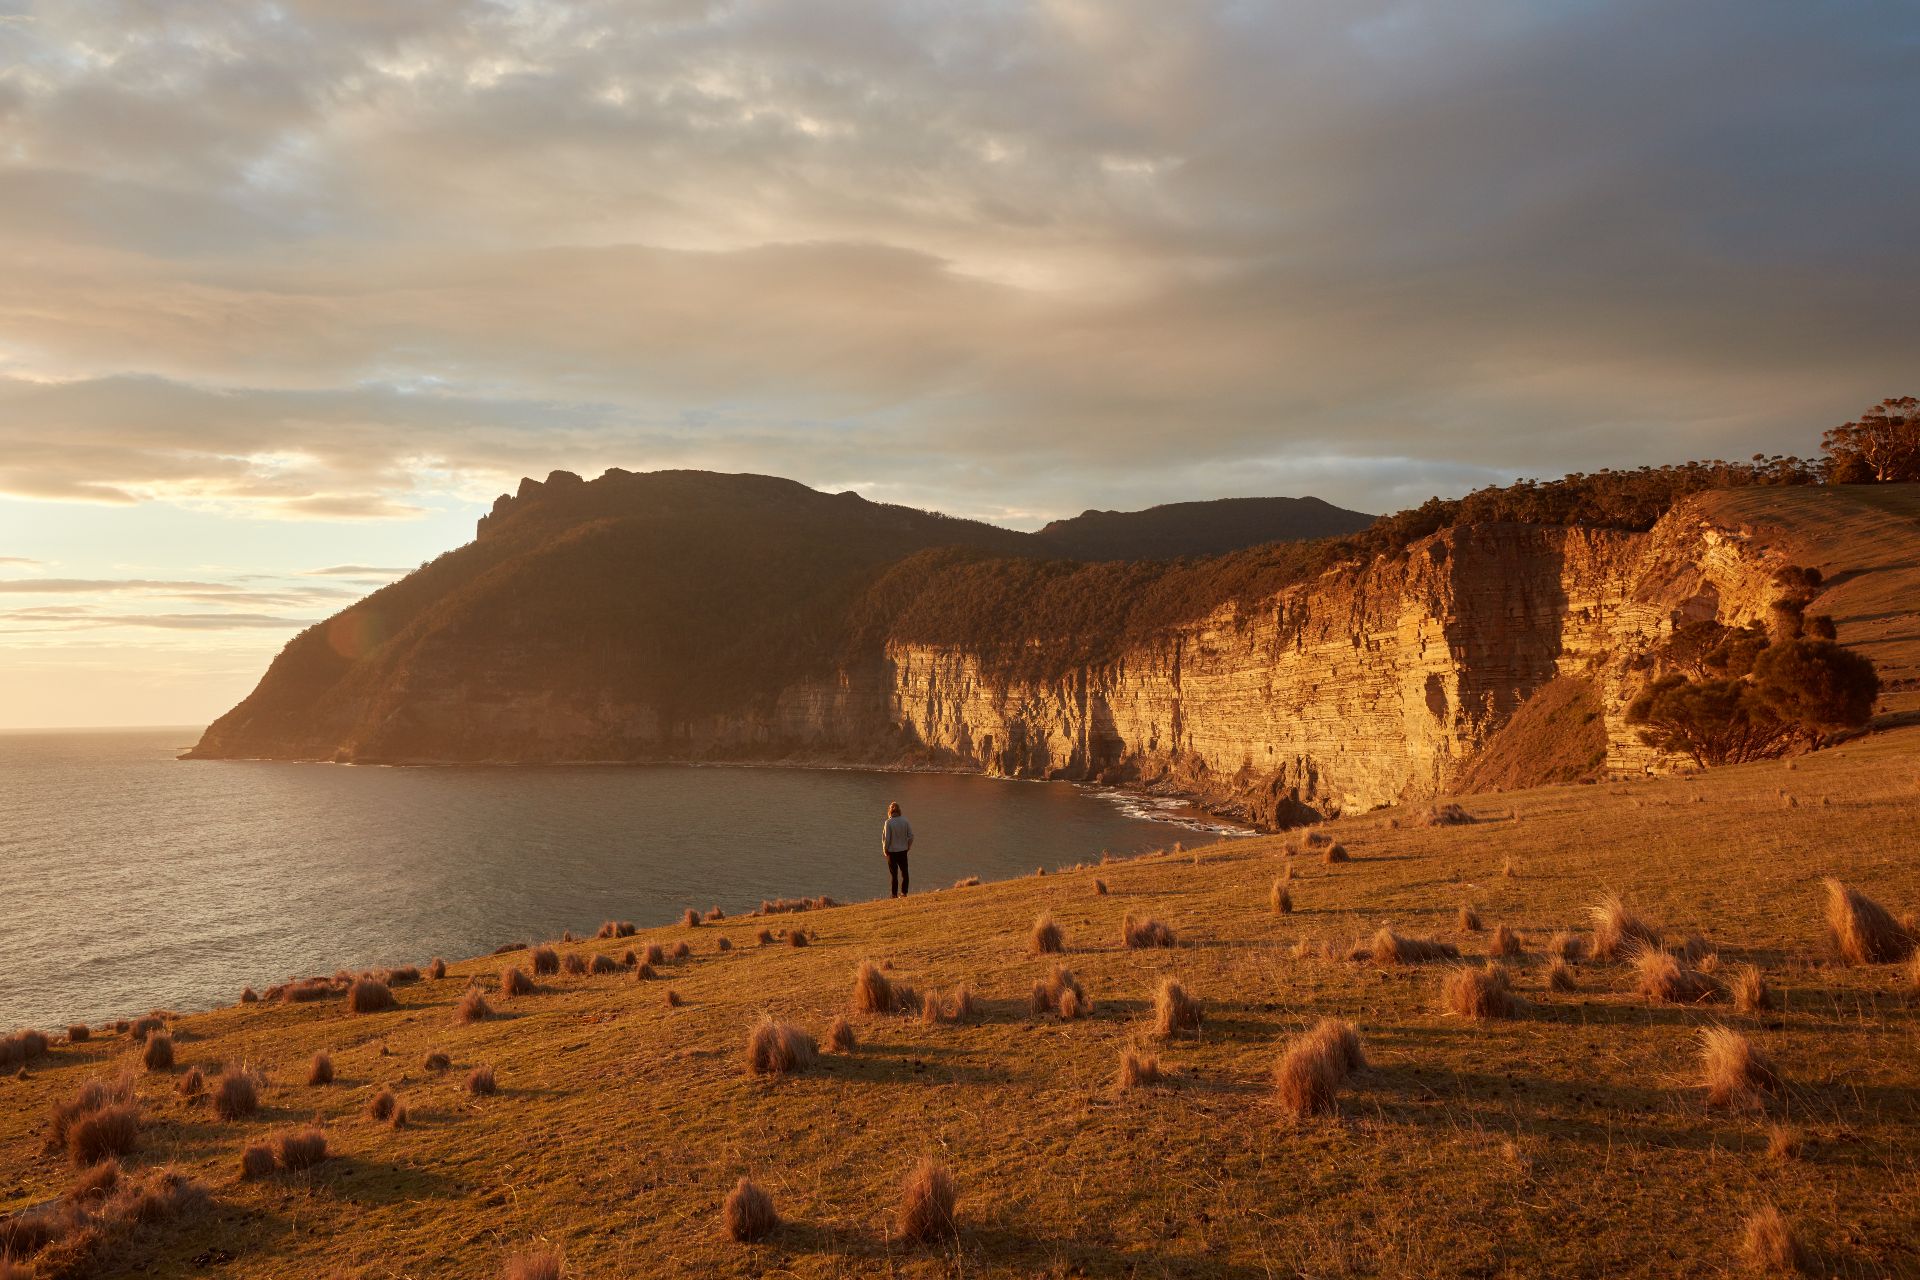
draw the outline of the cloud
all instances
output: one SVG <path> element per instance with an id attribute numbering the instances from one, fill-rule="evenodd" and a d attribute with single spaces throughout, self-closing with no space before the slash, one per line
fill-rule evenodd
<path id="1" fill-rule="evenodd" d="M 299 619 L 252 613 L 109 614 L 78 610 L 55 613 L 21 610 L 0 613 L 0 632 L 61 631 L 118 627 L 145 628 L 179 631 L 214 631 L 264 629 L 299 630 L 311 625 L 319 619 Z M 25 626 L 7 625 L 12 622 L 26 622 Z"/>
<path id="2" fill-rule="evenodd" d="M 8 556 L 0 556 L 0 567 L 9 568 L 18 568 L 31 569 L 41 567 L 43 562 L 32 558 Z"/>
<path id="3" fill-rule="evenodd" d="M 376 577 L 399 577 L 409 573 L 409 569 L 398 567 L 378 567 L 358 565 L 338 565 L 304 571 L 307 576 Z"/>
<path id="4" fill-rule="evenodd" d="M 1587 5 L 1346 3 L 903 6 L 878 0 L 387 6 L 310 0 L 255 7 L 185 0 L 164 6 L 60 6 L 0 32 L 0 245 L 11 263 L 0 326 L 0 493 L 58 502 L 167 503 L 287 519 L 407 520 L 447 499 L 474 502 L 552 468 L 699 466 L 789 474 L 829 488 L 853 476 L 902 501 L 1031 517 L 1245 491 L 1312 492 L 1371 511 L 1496 478 L 1705 455 L 1812 449 L 1820 431 L 1910 379 L 1920 317 L 1888 303 L 1919 285 L 1920 175 L 1906 159 L 1920 116 L 1909 73 L 1920 17 L 1897 7 Z"/>

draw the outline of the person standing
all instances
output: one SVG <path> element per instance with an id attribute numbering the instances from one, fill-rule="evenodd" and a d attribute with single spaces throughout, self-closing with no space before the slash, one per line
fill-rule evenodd
<path id="1" fill-rule="evenodd" d="M 908 855 L 913 843 L 914 835 L 911 825 L 902 814 L 900 805 L 896 802 L 889 804 L 887 817 L 883 825 L 883 851 L 888 867 L 891 890 L 890 897 L 904 896 L 908 893 L 909 877 Z"/>

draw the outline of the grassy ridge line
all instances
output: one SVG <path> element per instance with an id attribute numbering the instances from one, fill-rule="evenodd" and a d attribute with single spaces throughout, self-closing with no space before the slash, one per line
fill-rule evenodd
<path id="1" fill-rule="evenodd" d="M 573 1274 L 1400 1274 L 1667 1275 L 1726 1268 L 1749 1212 L 1775 1200 L 1831 1268 L 1850 1274 L 1913 1274 L 1912 1193 L 1920 1163 L 1920 1032 L 1901 968 L 1839 969 L 1825 963 L 1818 880 L 1835 873 L 1899 910 L 1920 905 L 1911 835 L 1920 819 L 1920 730 L 1900 729 L 1795 762 L 1726 769 L 1700 779 L 1508 793 L 1469 806 L 1487 822 L 1451 829 L 1394 828 L 1387 813 L 1333 825 L 1353 862 L 1294 856 L 1293 915 L 1270 914 L 1267 890 L 1287 860 L 1282 839 L 1235 841 L 1201 851 L 800 915 L 661 928 L 572 948 L 586 955 L 689 940 L 697 954 L 653 983 L 617 977 L 544 977 L 540 994 L 493 1001 L 504 1017 L 458 1028 L 451 1011 L 470 977 L 492 986 L 504 956 L 458 962 L 447 980 L 397 989 L 397 1011 L 354 1016 L 342 1003 L 236 1007 L 176 1020 L 176 1070 L 139 1079 L 149 1121 L 139 1161 L 172 1160 L 212 1185 L 216 1210 L 143 1229 L 112 1254 L 112 1269 L 199 1275 L 192 1258 L 225 1249 L 224 1275 L 487 1276 L 532 1240 L 563 1247 Z M 1575 993 L 1549 992 L 1539 944 L 1613 890 L 1675 937 L 1703 933 L 1725 960 L 1760 964 L 1784 1005 L 1775 1015 L 1644 1004 L 1622 966 L 1581 966 Z M 1486 936 L 1455 927 L 1462 903 L 1526 939 L 1514 986 L 1529 1006 L 1520 1021 L 1475 1026 L 1435 1011 L 1442 966 L 1386 966 L 1292 956 L 1300 940 L 1342 949 L 1384 924 L 1484 954 Z M 923 991 L 970 983 L 983 1012 L 962 1026 L 855 1016 L 859 1050 L 773 1082 L 744 1072 L 745 1036 L 765 1011 L 819 1036 L 849 1005 L 854 967 L 871 957 Z M 0 1206 L 15 1208 L 57 1195 L 74 1171 L 38 1150 L 48 1107 L 84 1079 L 138 1063 L 124 1036 L 67 1048 L 0 1092 Z M 1347 1082 L 1338 1119 L 1292 1124 L 1270 1104 L 1267 1076 L 1282 1046 L 1326 1015 L 1354 1022 L 1371 1065 Z M 1770 1115 L 1709 1111 L 1697 1076 L 1698 1031 L 1724 1022 L 1753 1037 L 1789 1083 Z M 946 1250 L 905 1246 L 891 1236 L 899 1182 L 924 1153 L 942 1156 L 959 1181 L 961 1237 Z M 1178 1083 L 1123 1095 L 1111 1083 L 1123 1048 L 1144 1038 L 1154 988 L 1169 975 L 1205 1004 L 1202 1034 L 1151 1045 Z M 177 1073 L 233 1058 L 269 1069 L 262 1116 L 230 1125 L 172 1096 Z M 1055 917 L 1095 1012 L 1074 1022 L 1028 1016 L 1027 991 L 1054 959 L 1026 953 L 1035 916 Z M 339 1154 L 310 1172 L 242 1184 L 234 1174 L 243 1144 L 315 1118 Z M 788 1225 L 759 1246 L 734 1245 L 720 1229 L 720 1200 L 743 1173 L 769 1190 Z M 1164 919 L 1184 945 L 1139 953 L 1117 945 L 1126 913 Z M 362 1113 L 386 1087 L 407 1103 L 411 1125 L 396 1132 Z M 1766 1154 L 1771 1123 L 1806 1131 L 1808 1153 L 1784 1163 Z M 813 928 L 811 947 L 755 946 L 758 928 Z M 496 1068 L 501 1093 L 476 1100 L 460 1084 L 478 1063 Z M 324 1049 L 337 1069 L 332 1085 L 304 1086 L 306 1060 Z M 445 1075 L 421 1067 L 434 1049 L 454 1059 Z"/>

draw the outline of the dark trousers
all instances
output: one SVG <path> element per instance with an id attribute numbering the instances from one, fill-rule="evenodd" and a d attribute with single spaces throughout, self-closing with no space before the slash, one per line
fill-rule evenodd
<path id="1" fill-rule="evenodd" d="M 908 851 L 886 851 L 886 858 L 888 866 L 891 890 L 891 896 L 902 896 L 908 893 L 909 876 Z"/>

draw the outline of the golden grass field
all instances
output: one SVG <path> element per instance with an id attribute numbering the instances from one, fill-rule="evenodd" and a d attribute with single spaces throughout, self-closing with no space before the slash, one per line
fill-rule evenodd
<path id="1" fill-rule="evenodd" d="M 1828 959 L 1820 877 L 1837 874 L 1898 912 L 1920 906 L 1920 728 L 1896 728 L 1811 756 L 1680 779 L 1507 793 L 1470 802 L 1474 826 L 1416 828 L 1391 810 L 1329 825 L 1353 858 L 1332 866 L 1273 837 L 798 915 L 666 928 L 564 948 L 587 954 L 689 940 L 694 955 L 646 982 L 629 975 L 542 977 L 536 994 L 495 1000 L 496 1019 L 456 1026 L 452 1010 L 471 980 L 492 991 L 501 959 L 456 962 L 445 979 L 397 988 L 397 1010 L 354 1015 L 343 1001 L 241 1005 L 173 1020 L 177 1065 L 148 1073 L 124 1033 L 56 1047 L 21 1079 L 0 1080 L 0 1208 L 17 1209 L 60 1195 L 77 1170 L 41 1149 L 49 1108 L 90 1077 L 135 1071 L 146 1123 L 133 1168 L 167 1161 L 208 1184 L 210 1206 L 118 1235 L 97 1258 L 98 1274 L 265 1276 L 497 1276 L 507 1256 L 542 1242 L 560 1249 L 570 1276 L 703 1275 L 1688 1275 L 1740 1273 L 1743 1220 L 1777 1203 L 1827 1275 L 1920 1275 L 1920 1029 L 1911 964 L 1846 969 Z M 1677 941 L 1698 932 L 1717 950 L 1722 978 L 1744 962 L 1760 965 L 1782 1004 L 1772 1014 L 1645 1003 L 1622 965 L 1580 964 L 1575 992 L 1546 991 L 1541 943 L 1615 891 Z M 1344 950 L 1385 923 L 1481 954 L 1499 923 L 1521 931 L 1518 1020 L 1476 1024 L 1436 1010 L 1444 963 L 1396 966 L 1291 954 L 1301 939 Z M 1293 1121 L 1273 1106 L 1268 1075 L 1282 1045 L 1326 1014 L 1352 1021 L 1370 1064 L 1346 1082 L 1336 1116 Z M 1709 1109 L 1698 1073 L 1699 1031 L 1720 1023 L 1742 1030 L 1775 1063 L 1787 1087 L 1766 1111 Z M 823 1041 L 835 1015 L 851 1016 L 860 1045 L 793 1077 L 752 1077 L 743 1067 L 747 1032 L 765 1012 L 799 1023 Z M 854 971 L 870 957 L 922 991 L 970 983 L 981 1008 L 956 1026 L 850 1011 Z M 929 1248 L 893 1238 L 899 1181 L 927 1153 L 945 1160 L 959 1187 L 957 1240 Z M 1073 1022 L 1028 1014 L 1028 989 L 1051 965 L 1026 947 L 1039 912 L 1052 912 L 1095 1010 Z M 181 1072 L 231 1060 L 266 1071 L 262 1113 L 230 1124 L 174 1095 Z M 239 1179 L 242 1146 L 312 1119 L 324 1127 L 334 1156 L 308 1172 Z M 735 1244 L 721 1228 L 722 1197 L 744 1173 L 769 1191 L 785 1224 L 763 1244 Z M 1201 1034 L 1149 1043 L 1149 1001 L 1164 974 L 1204 1002 Z M 1173 1082 L 1123 1093 L 1113 1083 L 1120 1052 L 1135 1041 L 1158 1052 Z M 1163 919 L 1180 939 L 1172 950 L 1127 951 L 1117 941 L 1125 914 Z M 411 1124 L 396 1130 L 363 1114 L 380 1088 L 400 1095 Z M 808 928 L 812 946 L 755 945 L 761 926 Z M 1270 884 L 1291 860 L 1293 914 L 1270 913 Z M 473 1098 L 463 1080 L 477 1063 L 496 1069 L 500 1092 Z M 308 1087 L 305 1066 L 316 1049 L 331 1053 L 336 1080 Z M 1769 1155 L 1771 1126 L 1805 1134 L 1797 1156 Z M 1456 929 L 1461 904 L 1475 906 L 1487 932 Z M 437 1049 L 454 1063 L 442 1074 L 421 1065 Z"/>

